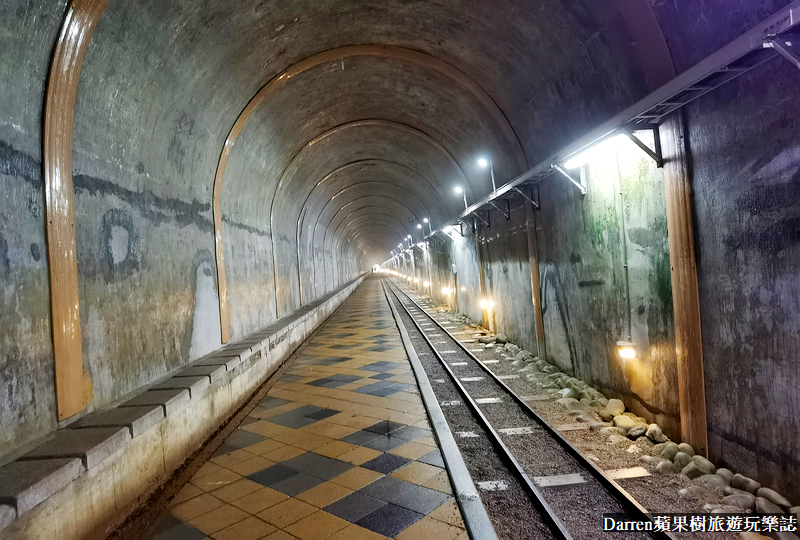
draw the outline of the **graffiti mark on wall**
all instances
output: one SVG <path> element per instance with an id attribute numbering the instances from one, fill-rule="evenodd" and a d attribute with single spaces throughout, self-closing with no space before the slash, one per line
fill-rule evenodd
<path id="1" fill-rule="evenodd" d="M 117 280 L 131 275 L 139 267 L 138 254 L 138 238 L 132 217 L 127 211 L 120 209 L 110 209 L 102 218 L 100 239 L 101 243 L 100 251 L 103 255 L 105 276 L 110 281 Z"/>
<path id="2" fill-rule="evenodd" d="M 192 360 L 203 356 L 215 350 L 221 346 L 221 335 L 218 296 L 216 286 L 216 270 L 213 256 L 209 250 L 201 250 L 194 256 L 192 273 L 195 302 L 193 313 L 189 352 L 189 359 Z"/>
<path id="3" fill-rule="evenodd" d="M 542 314 L 546 324 L 550 323 L 552 327 L 548 339 L 548 352 L 554 353 L 556 362 L 564 367 L 568 367 L 574 372 L 576 357 L 576 349 L 568 307 L 566 303 L 562 281 L 555 265 L 551 261 L 541 265 L 541 290 Z M 567 355 L 569 362 L 565 365 L 564 358 L 557 357 Z"/>

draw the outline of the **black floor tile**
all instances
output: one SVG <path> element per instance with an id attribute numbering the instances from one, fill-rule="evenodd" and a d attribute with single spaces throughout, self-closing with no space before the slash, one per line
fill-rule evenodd
<path id="1" fill-rule="evenodd" d="M 384 420 L 365 428 L 365 431 L 367 431 L 380 434 L 385 435 L 395 431 L 401 428 L 408 427 L 404 424 L 393 422 L 388 420 Z"/>
<path id="2" fill-rule="evenodd" d="M 395 376 L 396 375 L 389 373 L 383 372 L 376 375 L 373 375 L 369 377 L 372 379 L 383 380 L 391 378 Z"/>
<path id="3" fill-rule="evenodd" d="M 207 536 L 187 523 L 176 518 L 164 510 L 162 513 L 144 536 L 144 540 L 203 540 Z"/>
<path id="4" fill-rule="evenodd" d="M 392 436 L 403 438 L 409 440 L 414 440 L 421 437 L 430 436 L 431 432 L 425 429 L 409 426 L 404 426 L 391 432 Z"/>
<path id="5" fill-rule="evenodd" d="M 384 452 L 388 452 L 408 442 L 409 440 L 394 436 L 390 433 L 389 435 L 383 435 L 362 445 L 365 447 Z"/>
<path id="6" fill-rule="evenodd" d="M 265 486 L 269 487 L 277 483 L 285 480 L 300 473 L 300 471 L 294 468 L 289 467 L 282 464 L 277 464 L 247 476 L 251 480 Z"/>
<path id="7" fill-rule="evenodd" d="M 251 445 L 261 442 L 267 439 L 260 435 L 242 429 L 238 429 L 222 443 L 227 446 L 232 446 L 238 448 L 245 448 Z"/>
<path id="8" fill-rule="evenodd" d="M 380 437 L 380 434 L 363 430 L 360 430 L 344 437 L 341 440 L 348 443 L 357 445 L 361 446 L 367 443 Z"/>
<path id="9" fill-rule="evenodd" d="M 407 528 L 423 517 L 421 514 L 391 504 L 387 504 L 381 508 L 358 520 L 356 524 L 379 534 L 389 537 L 394 536 Z"/>
<path id="10" fill-rule="evenodd" d="M 329 513 L 353 523 L 382 507 L 386 505 L 386 502 L 373 498 L 358 492 L 354 492 L 349 495 L 325 507 L 324 510 Z"/>
<path id="11" fill-rule="evenodd" d="M 270 488 L 281 492 L 291 497 L 295 496 L 324 483 L 324 479 L 305 473 L 299 473 L 279 482 L 271 484 Z"/>
<path id="12" fill-rule="evenodd" d="M 441 468 L 446 468 L 440 451 L 437 449 L 417 459 L 417 461 Z"/>
<path id="13" fill-rule="evenodd" d="M 286 404 L 291 402 L 281 398 L 266 396 L 260 401 L 258 406 L 265 409 L 270 409 Z"/>
<path id="14" fill-rule="evenodd" d="M 386 502 L 390 502 L 394 499 L 416 487 L 415 485 L 389 476 L 385 476 L 357 490 L 366 495 Z"/>
<path id="15" fill-rule="evenodd" d="M 384 474 L 388 474 L 410 462 L 411 460 L 393 454 L 385 453 L 361 465 L 361 467 Z"/>
<path id="16" fill-rule="evenodd" d="M 305 415 L 305 417 L 314 419 L 319 420 L 325 419 L 335 415 L 341 412 L 336 410 L 330 409 L 324 409 Z"/>
<path id="17" fill-rule="evenodd" d="M 420 486 L 418 486 L 392 499 L 392 503 L 407 509 L 426 515 L 437 508 L 449 499 L 450 495 Z"/>

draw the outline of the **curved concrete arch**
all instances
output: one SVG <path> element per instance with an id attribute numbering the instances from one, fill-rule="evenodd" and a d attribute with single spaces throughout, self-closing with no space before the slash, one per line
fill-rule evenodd
<path id="1" fill-rule="evenodd" d="M 248 121 L 264 101 L 290 80 L 308 70 L 327 62 L 338 61 L 351 57 L 370 56 L 408 62 L 424 68 L 435 70 L 449 77 L 473 95 L 483 106 L 486 112 L 492 118 L 516 152 L 517 165 L 520 171 L 527 169 L 527 161 L 520 141 L 508 119 L 493 99 L 474 81 L 463 72 L 453 66 L 426 53 L 398 46 L 370 44 L 362 44 L 329 49 L 306 58 L 287 68 L 260 88 L 247 104 L 231 127 L 220 154 L 213 184 L 212 203 L 220 305 L 220 316 L 223 344 L 229 340 L 229 314 L 227 302 L 227 288 L 225 279 L 224 256 L 222 233 L 221 193 L 225 172 L 230 155 L 236 141 Z"/>
<path id="2" fill-rule="evenodd" d="M 343 240 L 347 237 L 347 232 L 351 223 L 361 224 L 364 219 L 373 219 L 377 216 L 382 216 L 391 217 L 395 219 L 402 219 L 402 216 L 395 216 L 378 212 L 371 211 L 366 214 L 359 214 L 363 210 L 373 208 L 374 205 L 358 208 L 350 212 L 340 221 L 328 243 L 329 249 L 339 246 Z M 325 244 L 323 244 L 322 249 L 326 249 Z M 340 230 L 344 224 L 344 229 Z M 353 217 L 356 214 L 360 215 Z M 405 241 L 405 237 L 402 239 Z"/>

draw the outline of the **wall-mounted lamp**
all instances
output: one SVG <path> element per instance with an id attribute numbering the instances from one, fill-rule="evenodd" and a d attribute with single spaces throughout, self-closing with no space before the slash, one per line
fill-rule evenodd
<path id="1" fill-rule="evenodd" d="M 450 294 L 450 289 L 447 287 L 443 287 L 441 293 L 446 296 Z"/>
<path id="2" fill-rule="evenodd" d="M 430 282 L 428 281 L 424 281 L 423 286 L 426 287 L 430 286 Z"/>
<path id="3" fill-rule="evenodd" d="M 483 309 L 492 309 L 495 305 L 494 301 L 487 299 L 482 299 L 480 302 L 480 307 Z"/>
<path id="4" fill-rule="evenodd" d="M 634 343 L 625 341 L 619 341 L 616 343 L 618 352 L 621 358 L 626 359 L 633 359 L 638 357 L 638 353 L 636 345 Z"/>
<path id="5" fill-rule="evenodd" d="M 414 278 L 414 283 L 418 283 L 419 282 L 419 278 Z"/>
<path id="6" fill-rule="evenodd" d="M 466 195 L 464 189 L 460 186 L 455 186 L 454 190 L 456 194 L 460 194 L 463 195 L 464 205 L 465 203 L 465 209 L 468 209 L 468 205 Z"/>
<path id="7" fill-rule="evenodd" d="M 488 156 L 488 158 L 481 158 L 477 161 L 479 165 L 484 168 L 489 167 L 493 191 L 494 192 L 496 191 L 495 176 L 494 174 L 493 163 L 491 156 Z"/>

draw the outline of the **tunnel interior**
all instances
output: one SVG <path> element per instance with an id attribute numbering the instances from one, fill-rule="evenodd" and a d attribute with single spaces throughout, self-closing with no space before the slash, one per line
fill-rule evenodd
<path id="1" fill-rule="evenodd" d="M 505 184 L 676 77 L 792 2 L 786 0 L 629 3 L 618 0 L 424 2 L 319 0 L 294 2 L 189 0 L 127 3 L 98 0 L 6 0 L 0 4 L 0 282 L 3 300 L 0 327 L 0 458 L 7 461 L 80 416 L 111 406 L 185 365 L 273 323 L 350 283 L 378 263 L 429 284 L 428 293 L 609 393 L 680 438 L 681 419 L 665 171 L 625 137 L 577 170 L 587 194 L 558 174 L 522 188 L 522 193 L 456 222 L 465 208 Z M 684 141 L 691 186 L 690 228 L 694 235 L 709 456 L 799 497 L 800 286 L 796 278 L 800 249 L 799 69 L 777 57 L 685 106 L 657 131 L 636 132 L 653 151 L 670 136 Z M 82 404 L 70 415 L 59 414 L 53 298 L 70 282 L 53 281 L 53 256 L 61 257 L 48 217 L 62 203 L 73 230 L 80 380 L 67 390 Z M 59 110 L 71 118 L 51 138 L 72 160 L 55 166 L 45 132 Z M 641 355 L 633 362 L 621 362 L 615 347 L 619 340 L 636 342 Z M 68 199 L 53 196 L 52 168 L 71 178 Z M 479 303 L 486 297 L 496 303 L 489 320 Z M 49 107 L 49 95 L 67 96 Z M 492 171 L 477 162 L 490 156 Z"/>

